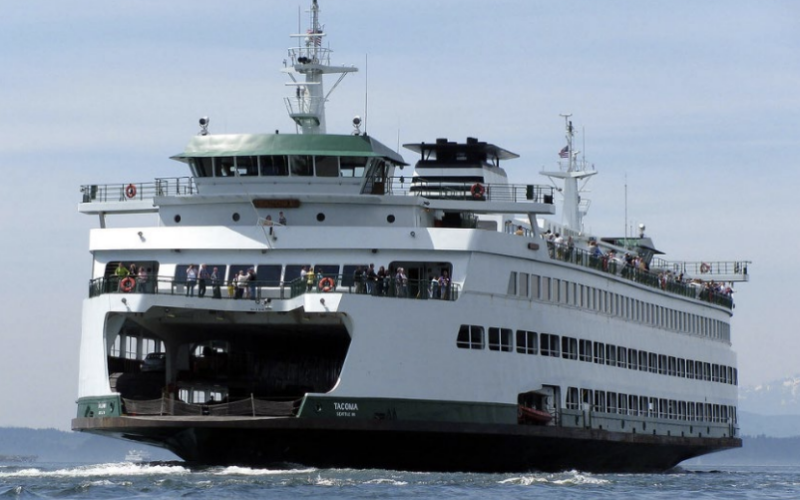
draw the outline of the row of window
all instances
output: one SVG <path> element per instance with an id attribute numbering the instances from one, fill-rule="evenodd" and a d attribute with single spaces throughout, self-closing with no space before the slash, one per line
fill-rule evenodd
<path id="1" fill-rule="evenodd" d="M 487 344 L 490 351 L 512 352 L 515 346 L 518 353 L 547 356 L 593 363 L 640 371 L 684 378 L 738 385 L 738 370 L 733 367 L 695 360 L 687 359 L 583 339 L 523 330 L 517 330 L 515 335 L 511 329 L 506 328 L 490 327 L 488 331 L 488 343 L 484 343 L 484 327 L 476 325 L 460 325 L 456 343 L 458 348 L 469 349 L 484 349 Z"/>
<path id="2" fill-rule="evenodd" d="M 297 155 L 273 155 L 269 156 L 242 156 L 190 158 L 189 163 L 196 177 L 282 176 L 323 177 L 340 177 L 359 178 L 363 177 L 370 158 L 366 157 L 352 157 Z M 382 161 L 376 158 L 372 161 Z"/>
<path id="3" fill-rule="evenodd" d="M 668 308 L 574 282 L 526 273 L 511 272 L 507 294 L 511 295 L 556 303 L 582 308 L 625 319 L 675 331 L 730 341 L 730 325 L 722 321 L 715 320 L 695 314 Z"/>
<path id="4" fill-rule="evenodd" d="M 737 423 L 736 407 L 702 402 L 690 402 L 646 396 L 621 394 L 616 392 L 568 387 L 566 395 L 566 408 L 576 410 L 588 407 L 594 412 L 686 421 L 694 421 L 720 423 Z"/>

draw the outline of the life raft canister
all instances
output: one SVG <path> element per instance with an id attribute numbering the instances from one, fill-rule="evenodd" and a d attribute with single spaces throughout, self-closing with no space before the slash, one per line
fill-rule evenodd
<path id="1" fill-rule="evenodd" d="M 120 289 L 124 292 L 131 292 L 133 289 L 135 285 L 135 281 L 134 279 L 130 277 L 125 277 L 120 283 Z"/>
<path id="2" fill-rule="evenodd" d="M 330 292 L 335 287 L 335 283 L 333 279 L 329 277 L 325 277 L 320 279 L 318 283 L 318 288 L 323 292 Z"/>
<path id="3" fill-rule="evenodd" d="M 129 184 L 125 189 L 125 193 L 128 198 L 133 198 L 137 195 L 137 190 L 134 184 Z"/>
<path id="4" fill-rule="evenodd" d="M 483 199 L 485 194 L 485 187 L 480 183 L 476 183 L 472 185 L 471 190 L 470 190 L 473 198 L 478 199 Z"/>

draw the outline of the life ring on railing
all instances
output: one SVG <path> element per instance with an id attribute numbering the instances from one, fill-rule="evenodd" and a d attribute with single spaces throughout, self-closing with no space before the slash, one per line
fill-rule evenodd
<path id="1" fill-rule="evenodd" d="M 128 198 L 133 198 L 137 195 L 137 190 L 134 184 L 129 184 L 125 189 L 125 193 Z"/>
<path id="2" fill-rule="evenodd" d="M 333 279 L 329 277 L 325 277 L 320 279 L 318 283 L 318 289 L 324 292 L 329 292 L 334 289 L 335 283 Z"/>
<path id="3" fill-rule="evenodd" d="M 120 283 L 120 290 L 126 293 L 131 292 L 133 289 L 135 285 L 135 281 L 134 279 L 130 277 L 125 277 Z"/>
<path id="4" fill-rule="evenodd" d="M 701 263 L 700 270 L 700 272 L 704 274 L 709 272 L 711 271 L 711 267 L 710 264 L 706 263 Z"/>
<path id="5" fill-rule="evenodd" d="M 483 199 L 486 191 L 484 186 L 480 183 L 476 183 L 472 185 L 470 190 L 471 194 L 474 199 Z"/>

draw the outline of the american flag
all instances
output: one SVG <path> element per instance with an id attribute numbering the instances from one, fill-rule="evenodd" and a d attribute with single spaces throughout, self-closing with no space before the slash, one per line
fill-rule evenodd
<path id="1" fill-rule="evenodd" d="M 322 38 L 319 36 L 312 36 L 318 34 L 318 32 L 309 28 L 307 31 L 307 33 L 313 41 L 313 45 L 317 47 L 320 47 L 322 42 Z"/>
<path id="2" fill-rule="evenodd" d="M 559 156 L 562 158 L 568 158 L 569 156 L 569 146 L 563 146 L 565 147 L 561 149 L 559 153 Z"/>

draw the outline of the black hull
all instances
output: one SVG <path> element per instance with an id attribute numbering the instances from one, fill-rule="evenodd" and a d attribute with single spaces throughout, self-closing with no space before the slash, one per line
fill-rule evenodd
<path id="1" fill-rule="evenodd" d="M 143 442 L 167 448 L 188 462 L 210 465 L 235 465 L 264 466 L 289 463 L 320 467 L 375 468 L 418 471 L 463 471 L 486 472 L 538 471 L 553 472 L 573 469 L 590 472 L 655 472 L 667 470 L 692 457 L 741 446 L 741 440 L 736 438 L 709 438 L 661 436 L 610 432 L 602 430 L 562 428 L 547 426 L 523 426 L 381 421 L 303 419 L 293 418 L 210 418 L 194 419 L 173 417 L 74 418 L 73 429 Z"/>

